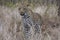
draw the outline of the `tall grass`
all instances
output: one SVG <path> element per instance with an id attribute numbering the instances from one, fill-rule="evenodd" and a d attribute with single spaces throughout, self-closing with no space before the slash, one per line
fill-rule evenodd
<path id="1" fill-rule="evenodd" d="M 41 39 L 38 40 L 60 40 L 60 16 L 59 18 L 57 14 L 59 13 L 58 12 L 58 7 L 55 3 L 54 1 L 54 4 L 48 3 L 50 4 L 46 3 L 45 4 L 41 3 L 39 4 L 38 2 L 37 4 L 33 2 L 29 4 L 32 11 L 41 15 L 42 16 L 42 20 L 43 22 L 41 28 L 42 26 L 41 31 Z M 18 7 L 16 7 L 13 9 L 9 7 L 4 6 L 0 6 L 0 40 L 24 40 L 24 34 L 22 28 L 23 30 L 22 26 L 23 28 L 23 25 L 21 21 L 23 21 L 20 19 L 22 19 L 20 15 L 19 16 Z M 32 35 L 34 33 L 32 29 L 31 32 L 32 30 Z M 10 6 L 9 2 L 7 5 Z M 18 6 L 21 6 L 19 4 L 18 2 Z M 42 2 L 40 1 L 44 2 L 42 0 L 39 1 Z M 30 40 L 33 40 L 33 36 L 32 39 Z M 13 6 L 13 4 L 10 5 Z M 27 3 L 27 2 L 26 1 L 26 3 Z M 35 38 L 35 40 L 36 40 L 36 39 Z"/>

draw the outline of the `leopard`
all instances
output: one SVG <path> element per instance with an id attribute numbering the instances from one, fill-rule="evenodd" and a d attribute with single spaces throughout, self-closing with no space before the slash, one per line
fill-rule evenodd
<path id="1" fill-rule="evenodd" d="M 32 40 L 31 37 L 31 35 L 35 36 L 36 35 L 38 35 L 37 38 L 33 40 L 40 40 L 38 37 L 39 35 L 38 34 L 42 33 L 41 32 L 42 19 L 41 15 L 32 11 L 33 10 L 28 7 L 31 5 L 27 4 L 29 5 L 23 5 L 18 8 L 19 13 L 22 18 L 23 27 L 25 38 L 25 40 Z M 32 32 L 33 30 L 33 34 Z"/>

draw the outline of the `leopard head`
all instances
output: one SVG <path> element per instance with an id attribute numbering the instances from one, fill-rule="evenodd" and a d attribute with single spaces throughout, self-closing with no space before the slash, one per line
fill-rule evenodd
<path id="1" fill-rule="evenodd" d="M 18 9 L 21 16 L 22 16 L 26 15 L 24 14 L 28 12 L 28 8 L 29 4 L 25 5 L 26 4 L 21 4 L 19 8 Z"/>

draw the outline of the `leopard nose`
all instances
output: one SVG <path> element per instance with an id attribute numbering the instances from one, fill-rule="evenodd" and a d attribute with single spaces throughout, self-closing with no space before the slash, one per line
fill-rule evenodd
<path id="1" fill-rule="evenodd" d="M 22 12 L 20 14 L 21 16 L 25 16 L 23 15 L 26 13 Z"/>

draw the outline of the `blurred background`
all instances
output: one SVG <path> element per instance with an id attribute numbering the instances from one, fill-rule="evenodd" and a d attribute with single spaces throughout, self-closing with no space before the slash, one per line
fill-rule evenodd
<path id="1" fill-rule="evenodd" d="M 21 23 L 22 19 L 21 21 L 21 16 L 19 14 L 18 8 L 19 8 L 21 3 L 22 3 L 23 1 L 24 5 L 29 4 L 30 5 L 30 9 L 34 12 L 40 14 L 42 18 L 42 22 L 43 20 L 41 31 L 42 31 L 41 35 L 42 35 L 40 40 L 60 40 L 60 0 L 0 0 L 0 40 L 24 40 L 24 36 L 22 30 L 23 24 Z M 32 31 L 33 31 L 33 30 L 32 29 Z M 18 31 L 20 32 L 17 32 Z M 31 40 L 32 40 L 32 39 L 31 38 Z"/>
<path id="2" fill-rule="evenodd" d="M 19 2 L 21 3 L 22 2 L 26 2 L 30 4 L 32 3 L 34 5 L 38 4 L 43 5 L 55 4 L 59 5 L 60 1 L 58 0 L 0 0 L 0 5 L 5 5 L 10 6 L 8 5 L 13 5 Z"/>

